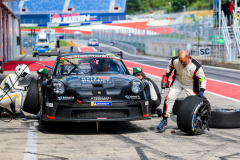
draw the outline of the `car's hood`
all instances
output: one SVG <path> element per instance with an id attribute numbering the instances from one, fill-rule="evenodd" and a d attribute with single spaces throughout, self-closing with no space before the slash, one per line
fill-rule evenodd
<path id="1" fill-rule="evenodd" d="M 104 89 L 120 89 L 127 85 L 129 82 L 136 78 L 136 77 L 130 75 L 116 74 L 107 74 L 109 75 L 103 74 L 98 74 L 96 75 L 78 75 L 62 77 L 61 80 L 62 81 L 66 83 L 73 89 L 92 89 L 95 87 L 100 87 Z"/>
<path id="2" fill-rule="evenodd" d="M 46 51 L 50 49 L 46 48 L 37 48 L 34 50 L 39 51 Z"/>

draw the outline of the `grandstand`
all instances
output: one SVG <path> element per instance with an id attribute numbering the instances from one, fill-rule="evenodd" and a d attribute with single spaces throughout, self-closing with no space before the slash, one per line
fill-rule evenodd
<path id="1" fill-rule="evenodd" d="M 70 13 L 80 13 L 78 12 L 85 13 L 109 13 L 112 11 L 117 10 L 117 12 L 121 12 L 121 13 L 125 12 L 126 0 L 56 0 L 52 1 L 46 0 L 32 0 L 30 1 L 15 1 L 14 4 L 13 10 L 16 12 L 22 12 L 22 9 L 25 9 L 24 14 L 46 14 L 46 12 L 51 13 L 69 13 L 69 12 L 70 11 L 64 9 L 73 8 L 73 9 Z"/>
<path id="2" fill-rule="evenodd" d="M 13 2 L 13 6 L 12 7 L 15 14 L 17 14 L 21 15 L 21 23 L 30 24 L 46 24 L 46 23 L 51 21 L 50 13 L 52 15 L 56 14 L 73 14 L 77 13 L 81 15 L 88 14 L 99 17 L 98 20 L 101 21 L 126 20 L 126 0 L 51 0 L 53 1 L 47 0 L 31 0 L 29 1 L 17 1 Z"/>

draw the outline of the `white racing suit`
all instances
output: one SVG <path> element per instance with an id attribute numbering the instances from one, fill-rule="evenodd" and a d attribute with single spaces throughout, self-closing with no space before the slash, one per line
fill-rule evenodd
<path id="1" fill-rule="evenodd" d="M 15 107 L 15 111 L 16 113 L 20 113 L 22 105 L 23 97 L 23 92 L 21 91 L 25 91 L 25 88 L 21 86 L 19 86 L 19 81 L 18 76 L 14 73 L 12 74 L 7 75 L 7 77 L 2 81 L 0 91 L 0 106 L 4 108 L 6 108 L 11 111 L 10 104 L 14 103 Z"/>
<path id="2" fill-rule="evenodd" d="M 173 57 L 169 62 L 166 73 L 167 77 L 169 77 L 170 76 L 172 71 L 174 70 L 174 73 L 173 80 L 170 87 L 169 91 L 164 103 L 163 113 L 163 117 L 165 118 L 169 117 L 172 111 L 173 106 L 176 99 L 183 89 L 186 92 L 187 96 L 195 95 L 199 93 L 199 91 L 204 92 L 206 88 L 206 84 L 205 75 L 203 71 L 202 67 L 196 60 L 191 57 L 191 62 L 185 67 L 182 65 L 178 58 L 179 57 Z M 199 81 L 200 83 L 200 90 L 199 87 Z"/>
<path id="3" fill-rule="evenodd" d="M 142 80 L 146 85 L 148 92 L 148 93 L 150 96 L 149 104 L 150 108 L 150 111 L 154 110 L 154 112 L 156 108 L 160 105 L 160 101 L 157 94 L 153 84 L 149 78 L 143 78 Z"/>

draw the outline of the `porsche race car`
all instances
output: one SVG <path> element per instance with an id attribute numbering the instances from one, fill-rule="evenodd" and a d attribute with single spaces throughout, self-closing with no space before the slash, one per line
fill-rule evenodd
<path id="1" fill-rule="evenodd" d="M 99 46 L 99 41 L 96 39 L 89 39 L 88 42 L 88 46 Z"/>
<path id="2" fill-rule="evenodd" d="M 151 107 L 149 107 L 149 92 L 142 81 L 136 77 L 131 75 L 121 58 L 117 54 L 100 52 L 96 52 L 92 53 L 72 53 L 59 55 L 52 70 L 40 69 L 37 72 L 39 76 L 37 82 L 31 82 L 28 94 L 26 98 L 28 102 L 25 101 L 24 107 L 28 105 L 28 109 L 22 107 L 30 113 L 36 114 L 40 111 L 39 124 L 45 124 L 48 122 L 88 122 L 111 121 L 120 121 L 143 120 L 151 118 Z M 36 90 L 38 90 L 38 95 L 35 94 Z"/>

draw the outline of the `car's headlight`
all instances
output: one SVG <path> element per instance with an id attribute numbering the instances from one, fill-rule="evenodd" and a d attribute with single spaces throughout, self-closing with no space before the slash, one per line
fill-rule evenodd
<path id="1" fill-rule="evenodd" d="M 132 92 L 136 93 L 140 93 L 143 89 L 143 83 L 142 85 L 141 81 L 137 80 L 133 80 L 131 83 L 131 88 Z"/>
<path id="2" fill-rule="evenodd" d="M 52 83 L 52 88 L 54 93 L 59 94 L 63 94 L 65 92 L 65 88 L 63 83 L 59 81 L 56 81 Z"/>

